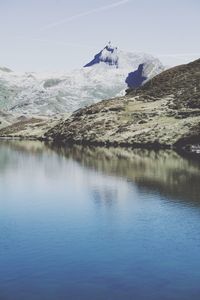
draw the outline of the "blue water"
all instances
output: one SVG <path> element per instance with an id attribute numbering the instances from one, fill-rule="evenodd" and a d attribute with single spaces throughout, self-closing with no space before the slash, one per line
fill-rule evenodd
<path id="1" fill-rule="evenodd" d="M 127 150 L 73 147 L 56 149 L 38 142 L 0 142 L 0 300 L 7 300 L 83 300 L 129 300 L 171 300 L 176 299 L 185 300 L 200 300 L 200 166 L 198 162 L 184 158 L 170 151 L 153 152 L 138 150 L 132 151 Z"/>

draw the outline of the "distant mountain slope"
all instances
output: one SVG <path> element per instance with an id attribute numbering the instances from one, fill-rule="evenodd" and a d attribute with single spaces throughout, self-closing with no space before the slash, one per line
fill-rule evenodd
<path id="1" fill-rule="evenodd" d="M 32 73 L 18 74 L 5 69 L 0 68 L 0 110 L 4 109 L 16 114 L 23 115 L 50 115 L 71 112 L 80 108 L 97 102 L 103 99 L 108 99 L 119 95 L 123 95 L 128 86 L 126 82 L 128 74 L 138 69 L 139 64 L 143 64 L 143 74 L 145 81 L 160 73 L 164 68 L 158 59 L 146 54 L 140 54 L 128 53 L 121 51 L 109 44 L 97 54 L 93 60 L 80 69 L 66 74 L 56 74 L 44 75 Z M 131 81 L 131 86 L 139 82 L 138 77 Z"/>
<path id="2" fill-rule="evenodd" d="M 80 110 L 76 112 L 67 120 L 59 124 L 48 132 L 47 131 L 46 137 L 58 142 L 69 142 L 81 144 L 108 145 L 136 146 L 143 147 L 184 147 L 188 144 L 195 149 L 200 149 L 200 59 L 189 64 L 176 67 L 166 71 L 155 77 L 149 81 L 142 87 L 133 90 L 129 90 L 127 96 L 102 102 Z"/>

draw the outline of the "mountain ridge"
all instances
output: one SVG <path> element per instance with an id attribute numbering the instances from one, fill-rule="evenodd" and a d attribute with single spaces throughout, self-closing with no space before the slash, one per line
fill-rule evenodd
<path id="1" fill-rule="evenodd" d="M 47 75 L 43 76 L 39 74 L 33 73 L 18 74 L 14 72 L 6 72 L 0 69 L 0 110 L 5 110 L 20 115 L 35 115 L 48 116 L 72 112 L 84 106 L 93 104 L 102 100 L 111 98 L 120 95 L 124 95 L 127 88 L 126 79 L 129 73 L 135 71 L 141 63 L 145 64 L 144 70 L 147 80 L 164 70 L 164 68 L 159 60 L 147 54 L 128 53 L 120 50 L 108 44 L 101 52 L 98 63 L 91 64 L 90 66 L 81 68 L 65 74 L 57 75 Z M 117 65 L 113 64 L 117 59 Z"/>
<path id="2" fill-rule="evenodd" d="M 149 81 L 143 86 L 134 90 L 128 90 L 126 96 L 105 101 L 77 111 L 67 120 L 59 124 L 46 133 L 46 138 L 51 139 L 56 142 L 73 143 L 78 144 L 127 146 L 142 147 L 162 147 L 166 148 L 173 147 L 186 147 L 187 145 L 198 148 L 200 144 L 200 59 L 189 64 L 180 66 L 166 70 Z"/>

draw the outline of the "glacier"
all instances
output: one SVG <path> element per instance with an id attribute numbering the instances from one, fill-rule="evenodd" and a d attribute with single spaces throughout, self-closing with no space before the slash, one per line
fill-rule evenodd
<path id="1" fill-rule="evenodd" d="M 159 60 L 151 55 L 143 53 L 132 53 L 123 51 L 109 43 L 99 53 L 95 55 L 93 59 L 82 68 L 65 73 L 40 74 L 34 73 L 18 73 L 6 68 L 0 68 L 0 110 L 19 115 L 32 116 L 37 115 L 46 116 L 50 116 L 73 112 L 78 109 L 88 105 L 93 104 L 101 100 L 123 95 L 128 87 L 136 87 L 150 79 L 164 70 L 164 67 Z M 137 71 L 142 64 L 142 70 Z"/>

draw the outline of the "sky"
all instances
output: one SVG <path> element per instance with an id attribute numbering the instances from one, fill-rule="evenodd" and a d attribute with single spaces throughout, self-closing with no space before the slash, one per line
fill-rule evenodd
<path id="1" fill-rule="evenodd" d="M 33 71 L 37 72 L 56 71 L 66 71 L 81 67 L 90 61 L 96 53 L 100 51 L 109 41 L 122 50 L 127 51 L 148 53 L 158 57 L 166 65 L 175 65 L 191 61 L 200 57 L 200 41 L 199 37 L 200 19 L 200 0 L 94 0 L 4 0 L 0 0 L 0 66 L 6 66 L 16 71 Z"/>

